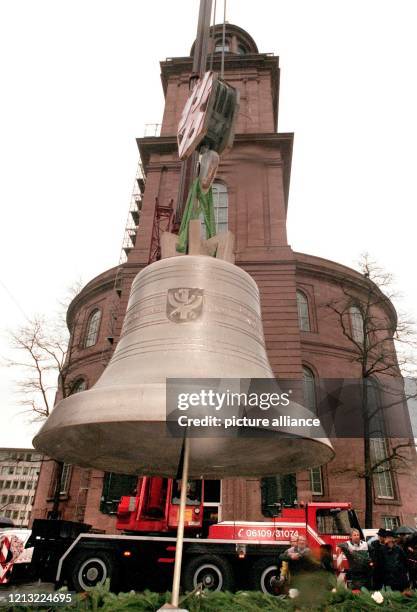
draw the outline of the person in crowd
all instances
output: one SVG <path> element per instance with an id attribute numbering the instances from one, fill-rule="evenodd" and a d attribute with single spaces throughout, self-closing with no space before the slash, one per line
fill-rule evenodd
<path id="1" fill-rule="evenodd" d="M 290 592 L 297 594 L 297 602 L 303 606 L 311 606 L 315 603 L 319 604 L 325 595 L 325 593 L 335 587 L 336 582 L 332 565 L 327 562 L 328 551 L 321 551 L 320 558 L 314 556 L 307 544 L 307 540 L 305 535 L 299 535 L 298 541 L 280 555 L 281 567 L 281 574 L 278 583 L 280 587 L 290 587 Z"/>
<path id="2" fill-rule="evenodd" d="M 395 543 L 395 539 L 394 534 L 391 530 L 387 530 L 385 538 L 385 543 L 381 551 L 381 572 L 384 586 L 389 587 L 393 590 L 404 591 L 409 585 L 409 581 L 407 557 L 403 549 Z"/>
<path id="3" fill-rule="evenodd" d="M 396 544 L 401 547 L 404 551 L 405 552 L 407 552 L 408 545 L 410 538 L 411 534 L 407 533 L 396 533 L 394 530 L 393 533 L 395 540 L 395 544 Z"/>
<path id="4" fill-rule="evenodd" d="M 408 571 L 412 589 L 417 589 L 417 534 L 412 534 L 407 542 L 406 557 L 407 555 Z"/>
<path id="5" fill-rule="evenodd" d="M 307 546 L 307 541 L 305 535 L 292 534 L 290 538 L 291 546 L 280 555 L 279 559 L 281 563 L 280 570 L 280 575 L 277 581 L 277 586 L 282 587 L 287 582 L 289 582 L 291 573 L 298 570 L 302 564 L 298 563 L 304 558 L 310 556 L 310 550 Z"/>
<path id="6" fill-rule="evenodd" d="M 383 528 L 380 528 L 375 536 L 368 541 L 368 546 L 372 569 L 372 588 L 375 590 L 380 590 L 383 586 L 382 563 L 381 557 L 383 546 L 384 548 L 387 530 Z"/>
<path id="7" fill-rule="evenodd" d="M 346 556 L 349 564 L 349 569 L 347 573 L 348 583 L 353 591 L 364 587 L 369 589 L 371 586 L 372 566 L 367 543 L 361 539 L 361 535 L 359 529 L 351 529 L 351 539 L 338 545 Z"/>

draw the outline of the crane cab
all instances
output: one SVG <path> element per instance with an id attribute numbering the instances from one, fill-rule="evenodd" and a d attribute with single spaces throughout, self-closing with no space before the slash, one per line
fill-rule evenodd
<path id="1" fill-rule="evenodd" d="M 136 496 L 123 496 L 118 507 L 116 528 L 128 533 L 137 532 L 153 534 L 175 532 L 178 525 L 179 509 L 181 490 L 181 481 L 160 477 L 143 477 L 138 480 Z M 185 514 L 185 531 L 194 533 L 201 531 L 203 523 L 203 499 L 204 485 L 202 480 L 195 480 L 187 482 L 187 496 Z"/>

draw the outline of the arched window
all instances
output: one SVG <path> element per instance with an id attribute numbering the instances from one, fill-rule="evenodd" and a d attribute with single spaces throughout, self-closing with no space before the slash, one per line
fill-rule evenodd
<path id="1" fill-rule="evenodd" d="M 350 320 L 351 324 L 352 336 L 355 341 L 359 343 L 363 343 L 364 339 L 364 323 L 362 313 L 360 309 L 357 305 L 353 305 L 349 308 L 349 312 Z"/>
<path id="2" fill-rule="evenodd" d="M 304 405 L 315 414 L 317 412 L 316 391 L 316 387 L 314 373 L 307 367 L 303 365 L 303 385 Z M 320 467 L 310 468 L 310 486 L 313 495 L 323 495 L 324 493 L 322 468 Z"/>
<path id="3" fill-rule="evenodd" d="M 304 405 L 310 410 L 315 413 L 317 409 L 316 400 L 316 387 L 314 373 L 307 367 L 303 365 L 303 385 Z"/>
<path id="4" fill-rule="evenodd" d="M 385 435 L 386 428 L 385 427 L 383 407 L 381 405 L 380 390 L 377 379 L 371 378 L 366 380 L 367 406 L 367 411 L 370 416 L 368 424 L 370 439 L 370 445 L 371 461 L 376 467 L 373 472 L 373 477 L 375 493 L 378 498 L 385 499 L 395 499 L 395 493 L 393 473 L 391 463 L 389 459 L 390 455 L 388 441 Z"/>
<path id="5" fill-rule="evenodd" d="M 379 465 L 375 469 L 373 475 L 374 484 L 376 496 L 383 499 L 395 499 L 393 477 L 389 455 L 388 444 L 386 438 L 381 438 L 379 437 L 370 439 L 371 453 L 371 458 L 374 465 Z"/>
<path id="6" fill-rule="evenodd" d="M 308 300 L 304 292 L 297 290 L 296 294 L 297 298 L 298 319 L 299 325 L 301 331 L 310 331 L 310 320 L 309 313 Z"/>
<path id="7" fill-rule="evenodd" d="M 79 393 L 80 392 L 86 390 L 87 386 L 86 380 L 82 378 L 78 378 L 71 386 L 71 394 Z"/>
<path id="8" fill-rule="evenodd" d="M 95 309 L 90 315 L 87 326 L 85 338 L 84 347 L 87 348 L 92 346 L 96 344 L 98 337 L 99 330 L 101 318 L 101 312 L 99 309 Z"/>
<path id="9" fill-rule="evenodd" d="M 247 54 L 248 52 L 246 48 L 246 47 L 241 44 L 239 44 L 237 50 L 238 48 L 238 54 L 243 55 Z"/>

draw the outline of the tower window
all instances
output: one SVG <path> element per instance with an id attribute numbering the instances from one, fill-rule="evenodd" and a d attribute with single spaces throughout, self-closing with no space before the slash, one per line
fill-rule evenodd
<path id="1" fill-rule="evenodd" d="M 246 55 L 248 53 L 247 49 L 243 45 L 239 44 L 237 48 L 238 50 L 238 54 L 242 55 Z"/>
<path id="2" fill-rule="evenodd" d="M 229 42 L 230 41 L 226 40 L 224 45 L 223 46 L 223 41 L 221 38 L 217 40 L 216 39 L 214 52 L 220 52 L 224 51 L 225 52 L 229 52 L 230 48 Z"/>
<path id="3" fill-rule="evenodd" d="M 220 233 L 228 231 L 228 197 L 227 188 L 225 184 L 218 182 L 214 182 L 212 189 L 213 195 L 214 214 L 215 218 L 216 229 L 216 233 Z"/>
<path id="4" fill-rule="evenodd" d="M 228 194 L 226 185 L 220 182 L 214 182 L 212 186 L 213 202 L 215 225 L 215 234 L 226 232 L 228 229 Z M 206 238 L 206 230 L 203 218 L 201 214 L 201 234 L 203 238 Z"/>
<path id="5" fill-rule="evenodd" d="M 296 294 L 297 298 L 298 319 L 299 325 L 301 331 L 310 331 L 311 327 L 310 326 L 310 322 L 309 311 L 308 300 L 304 292 L 297 290 Z"/>
<path id="6" fill-rule="evenodd" d="M 87 327 L 84 346 L 86 348 L 90 347 L 96 344 L 98 337 L 99 330 L 101 318 L 101 312 L 99 309 L 95 309 L 90 315 L 88 322 Z"/>

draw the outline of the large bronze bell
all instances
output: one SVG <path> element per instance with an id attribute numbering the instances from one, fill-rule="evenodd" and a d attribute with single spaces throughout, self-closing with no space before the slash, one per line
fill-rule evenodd
<path id="1" fill-rule="evenodd" d="M 261 317 L 259 292 L 255 282 L 245 271 L 230 263 L 213 257 L 187 255 L 160 260 L 144 268 L 134 279 L 121 335 L 113 357 L 100 378 L 90 390 L 75 394 L 59 402 L 33 442 L 36 449 L 65 462 L 114 472 L 168 476 L 176 475 L 181 454 L 182 438 L 170 435 L 166 428 L 166 378 L 274 378 L 266 355 Z M 262 437 L 243 436 L 191 438 L 190 477 L 252 476 L 292 472 L 325 463 L 333 457 L 333 448 L 324 433 L 322 438 L 303 435 L 291 439 L 277 435 Z"/>

